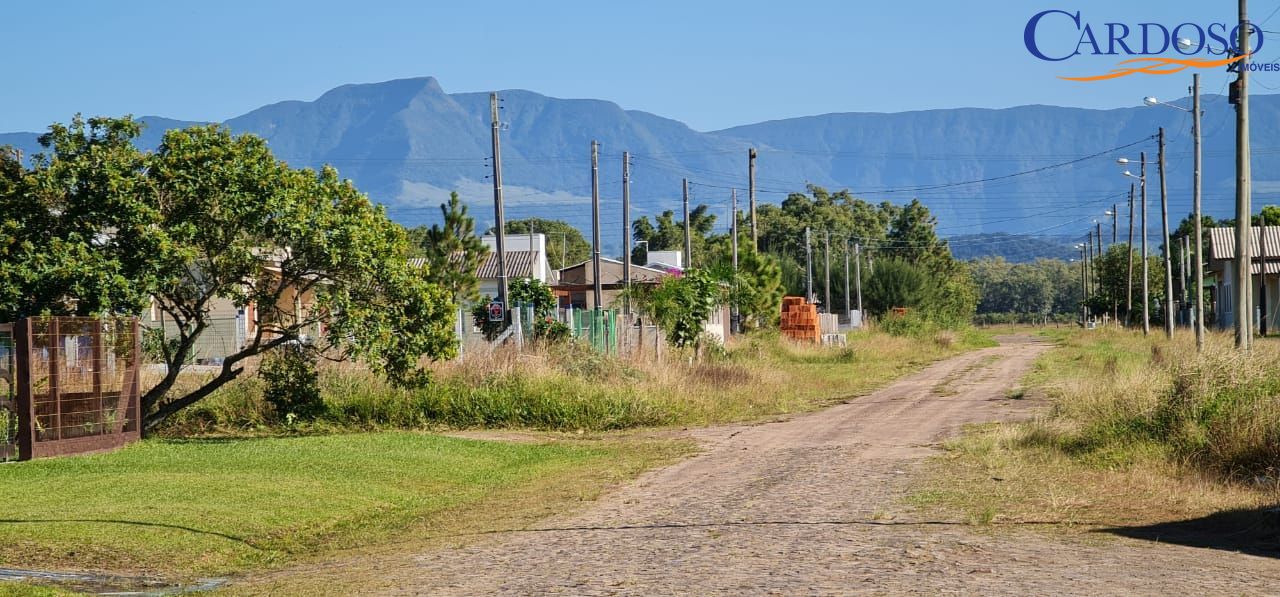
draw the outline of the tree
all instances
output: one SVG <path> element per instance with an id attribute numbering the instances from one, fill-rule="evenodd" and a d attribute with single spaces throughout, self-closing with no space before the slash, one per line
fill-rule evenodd
<path id="1" fill-rule="evenodd" d="M 782 282 L 782 268 L 776 257 L 758 252 L 753 249 L 747 223 L 745 220 L 739 222 L 738 267 L 736 274 L 733 267 L 732 234 L 727 234 L 714 237 L 708 241 L 708 273 L 728 287 L 728 302 L 737 309 L 743 328 L 747 330 L 775 325 L 780 313 L 781 300 L 785 292 Z"/>
<path id="2" fill-rule="evenodd" d="M 435 225 L 420 235 L 422 252 L 428 264 L 427 276 L 432 281 L 449 290 L 454 301 L 460 303 L 475 300 L 478 286 L 477 271 L 489 254 L 489 249 L 474 232 L 474 220 L 467 213 L 467 206 L 460 201 L 457 192 L 451 192 L 449 201 L 441 205 L 443 223 Z"/>
<path id="3" fill-rule="evenodd" d="M 913 199 L 910 203 L 898 210 L 888 233 L 885 245 L 887 253 L 895 257 L 929 265 L 953 260 L 946 242 L 939 239 L 936 234 L 936 219 L 918 199 Z"/>
<path id="4" fill-rule="evenodd" d="M 938 291 L 929 274 L 920 266 L 904 260 L 891 258 L 878 260 L 873 271 L 864 283 L 864 292 L 869 312 L 875 315 L 882 315 L 893 308 L 927 309 L 938 299 Z"/>
<path id="5" fill-rule="evenodd" d="M 419 359 L 449 357 L 456 351 L 449 291 L 428 281 L 407 263 L 405 232 L 331 168 L 295 171 L 274 158 L 263 140 L 252 135 L 232 136 L 225 128 L 210 126 L 168 131 L 156 153 L 144 156 L 131 147 L 140 127 L 130 119 L 75 119 L 70 126 L 55 125 L 40 141 L 49 150 L 23 178 L 23 197 L 4 196 L 7 205 L 29 200 L 33 214 L 5 220 L 7 247 L 24 246 L 14 254 L 23 261 L 11 266 L 31 291 L 23 301 L 2 306 L 8 313 L 139 313 L 149 297 L 168 325 L 158 331 L 166 374 L 141 397 L 146 431 L 243 374 L 245 360 L 285 344 L 333 358 L 359 358 L 397 384 L 412 385 L 428 381 Z M 195 387 L 175 393 L 175 384 L 192 355 L 197 339 L 211 327 L 210 305 L 221 298 L 256 310 L 256 329 L 241 349 L 225 357 L 219 369 Z M 297 309 L 294 296 L 313 296 L 308 309 Z M 322 324 L 325 331 L 308 344 L 301 339 Z"/>
<path id="6" fill-rule="evenodd" d="M 148 257 L 162 250 L 160 233 L 147 225 L 153 210 L 140 199 L 146 192 L 143 171 L 146 157 L 131 145 L 142 125 L 128 117 L 117 119 L 99 118 L 83 119 L 77 114 L 69 125 L 54 124 L 38 141 L 51 153 L 33 156 L 33 169 L 28 171 L 9 152 L 0 152 L 0 255 L 0 322 L 35 315 L 87 315 L 106 312 L 139 312 L 147 303 L 147 290 L 155 277 Z"/>
<path id="7" fill-rule="evenodd" d="M 675 211 L 667 210 L 655 218 L 655 223 L 650 223 L 648 216 L 634 220 L 632 227 L 634 241 L 645 241 L 645 246 L 635 246 L 631 257 L 633 263 L 642 264 L 647 261 L 648 251 L 684 251 L 684 220 L 675 220 Z M 690 231 L 690 241 L 693 251 L 692 263 L 683 264 L 686 268 L 706 264 L 706 245 L 708 238 L 714 227 L 717 216 L 710 214 L 708 205 L 698 205 L 689 213 Z"/>
<path id="8" fill-rule="evenodd" d="M 591 258 L 591 246 L 579 230 L 567 222 L 559 220 L 550 220 L 539 218 L 527 218 L 527 219 L 508 221 L 505 225 L 505 231 L 508 235 L 519 234 L 527 234 L 531 231 L 546 235 L 546 254 L 551 268 L 557 270 L 584 262 Z M 490 228 L 485 234 L 496 234 L 496 228 Z"/>
<path id="9" fill-rule="evenodd" d="M 666 278 L 650 292 L 644 309 L 649 310 L 658 324 L 666 333 L 668 342 L 678 348 L 695 347 L 695 352 L 700 348 L 704 330 L 704 324 L 721 302 L 723 292 L 719 282 L 706 272 L 698 269 L 687 269 L 680 275 L 674 275 Z"/>

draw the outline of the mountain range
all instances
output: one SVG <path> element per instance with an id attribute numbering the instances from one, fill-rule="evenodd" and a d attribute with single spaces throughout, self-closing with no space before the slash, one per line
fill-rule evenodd
<path id="1" fill-rule="evenodd" d="M 681 207 L 681 178 L 690 180 L 691 204 L 710 203 L 721 224 L 728 222 L 731 188 L 746 189 L 749 148 L 756 147 L 758 201 L 776 203 L 811 184 L 850 191 L 868 200 L 901 203 L 918 197 L 937 214 L 942 236 L 986 239 L 985 232 L 1081 237 L 1115 203 L 1124 218 L 1130 181 L 1114 161 L 1123 155 L 1137 162 L 1141 150 L 1155 163 L 1157 128 L 1166 128 L 1170 216 L 1174 224 L 1190 211 L 1191 147 L 1189 114 L 1162 106 L 1095 110 L 1039 105 L 997 109 L 960 108 L 894 113 L 841 113 L 770 121 L 707 132 L 696 131 L 678 121 L 601 100 L 555 98 L 524 90 L 499 91 L 506 218 L 538 217 L 563 219 L 586 231 L 590 228 L 591 140 L 600 141 L 599 169 L 605 248 L 615 251 L 623 233 L 620 205 L 623 151 L 631 152 L 633 218 Z M 457 189 L 484 227 L 492 223 L 489 93 L 446 93 L 433 77 L 339 86 L 313 101 L 286 101 L 268 105 L 223 122 L 232 130 L 262 135 L 279 157 L 296 166 L 334 165 L 405 225 L 435 222 L 448 191 Z M 1204 195 L 1207 214 L 1229 217 L 1234 193 L 1234 117 L 1223 96 L 1207 95 L 1204 100 Z M 1256 95 L 1251 98 L 1255 206 L 1277 200 L 1280 193 L 1280 96 Z M 140 147 L 155 148 L 165 129 L 196 123 L 149 116 Z M 32 154 L 39 151 L 36 132 L 0 133 L 0 141 Z M 1151 235 L 1159 234 L 1159 185 L 1152 166 L 1148 196 Z M 746 192 L 738 191 L 739 206 L 746 207 Z"/>

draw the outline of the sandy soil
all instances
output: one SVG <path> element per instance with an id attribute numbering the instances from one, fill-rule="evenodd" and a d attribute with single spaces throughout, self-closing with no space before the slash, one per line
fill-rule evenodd
<path id="1" fill-rule="evenodd" d="M 969 423 L 1025 417 L 1037 405 L 1005 397 L 1046 346 L 1027 338 L 1009 337 L 999 347 L 974 352 L 939 363 L 875 393 L 823 411 L 781 422 L 691 431 L 706 447 L 701 455 L 648 474 L 577 514 L 546 520 L 536 528 L 489 535 L 466 546 L 355 564 L 350 571 L 376 569 L 376 579 L 358 592 L 405 594 L 844 594 L 853 593 L 1144 594 L 1159 593 L 1260 594 L 1280 592 L 1280 559 L 1118 537 L 1085 542 L 1017 528 L 972 527 L 962 521 L 933 520 L 903 504 L 910 477 L 922 460 L 936 452 L 938 442 Z M 345 576 L 340 567 L 327 570 L 336 580 Z"/>

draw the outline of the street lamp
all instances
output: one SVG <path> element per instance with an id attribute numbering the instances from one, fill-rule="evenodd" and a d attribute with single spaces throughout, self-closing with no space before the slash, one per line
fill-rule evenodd
<path id="1" fill-rule="evenodd" d="M 1147 106 L 1162 105 L 1190 113 L 1192 117 L 1192 127 L 1194 147 L 1193 188 L 1193 209 L 1195 244 L 1195 305 L 1192 317 L 1196 340 L 1197 351 L 1203 351 L 1205 329 L 1203 319 L 1204 308 L 1203 289 L 1204 284 L 1203 261 L 1203 242 L 1201 196 L 1201 159 L 1202 136 L 1200 123 L 1202 114 L 1200 107 L 1200 92 L 1199 73 L 1193 75 L 1191 91 L 1193 106 L 1189 109 L 1160 101 L 1154 97 L 1144 97 L 1144 102 Z M 1189 39 L 1179 38 L 1176 43 L 1183 49 L 1189 49 L 1192 45 Z"/>

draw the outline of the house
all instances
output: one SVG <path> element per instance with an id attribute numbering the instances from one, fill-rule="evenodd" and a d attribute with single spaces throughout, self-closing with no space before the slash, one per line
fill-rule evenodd
<path id="1" fill-rule="evenodd" d="M 264 328 L 264 338 L 272 338 L 271 325 L 274 318 L 299 320 L 310 317 L 316 298 L 315 288 L 288 286 L 282 289 L 272 309 L 252 302 L 239 307 L 231 298 L 214 296 L 206 303 L 208 326 L 195 341 L 192 357 L 196 364 L 219 364 L 223 358 L 239 351 L 256 336 L 260 327 Z M 176 325 L 152 298 L 148 311 L 140 319 L 143 327 L 164 329 L 167 338 L 176 338 L 178 334 Z M 279 265 L 283 255 L 264 251 L 260 256 L 262 260 L 262 278 L 278 278 L 283 273 Z M 315 322 L 302 331 L 303 340 L 321 337 L 325 331 L 324 323 Z"/>
<path id="2" fill-rule="evenodd" d="M 1263 316 L 1273 327 L 1280 312 L 1280 226 L 1256 227 L 1252 228 L 1251 250 L 1252 294 L 1254 309 L 1253 318 L 1256 325 Z M 1213 309 L 1206 323 L 1215 324 L 1222 329 L 1234 327 L 1236 319 L 1234 302 L 1237 288 L 1235 267 L 1236 249 L 1235 227 L 1214 227 L 1208 229 L 1209 239 L 1206 274 L 1206 279 L 1212 278 L 1217 281 L 1211 289 L 1213 308 L 1206 299 L 1206 311 Z M 1265 279 L 1265 293 L 1262 283 Z"/>
<path id="3" fill-rule="evenodd" d="M 550 284 L 554 276 L 554 271 L 550 269 L 545 250 L 545 234 L 509 234 L 504 237 L 505 268 L 508 281 L 526 278 L 531 278 Z M 477 292 L 481 296 L 497 297 L 501 270 L 497 254 L 497 236 L 487 235 L 480 239 L 491 251 L 477 269 L 478 288 Z M 409 263 L 419 268 L 426 263 L 425 258 L 412 258 Z"/>
<path id="4" fill-rule="evenodd" d="M 592 309 L 596 306 L 594 299 L 594 270 L 592 260 L 559 270 L 557 283 L 552 286 L 562 309 Z M 601 257 L 600 262 L 601 296 L 601 308 L 612 308 L 626 287 L 622 261 Z M 659 252 L 650 252 L 650 263 L 645 266 L 631 264 L 630 269 L 630 280 L 633 285 L 656 285 L 666 278 L 681 273 L 678 265 L 654 262 L 653 258 L 658 257 Z M 730 333 L 730 316 L 728 307 L 723 305 L 715 310 L 704 324 L 705 331 L 723 343 Z M 660 256 L 667 260 L 679 262 L 679 252 L 672 251 Z"/>
<path id="5" fill-rule="evenodd" d="M 559 300 L 560 308 L 589 309 L 595 308 L 594 295 L 594 275 L 593 262 L 588 260 L 581 263 L 558 270 L 558 280 L 552 287 Z M 615 302 L 626 285 L 623 276 L 623 265 L 621 261 L 602 257 L 600 261 L 601 297 L 601 307 L 608 308 Z M 681 271 L 677 269 L 663 269 L 658 267 L 642 266 L 631 264 L 630 271 L 632 284 L 657 285 L 663 279 Z"/>

